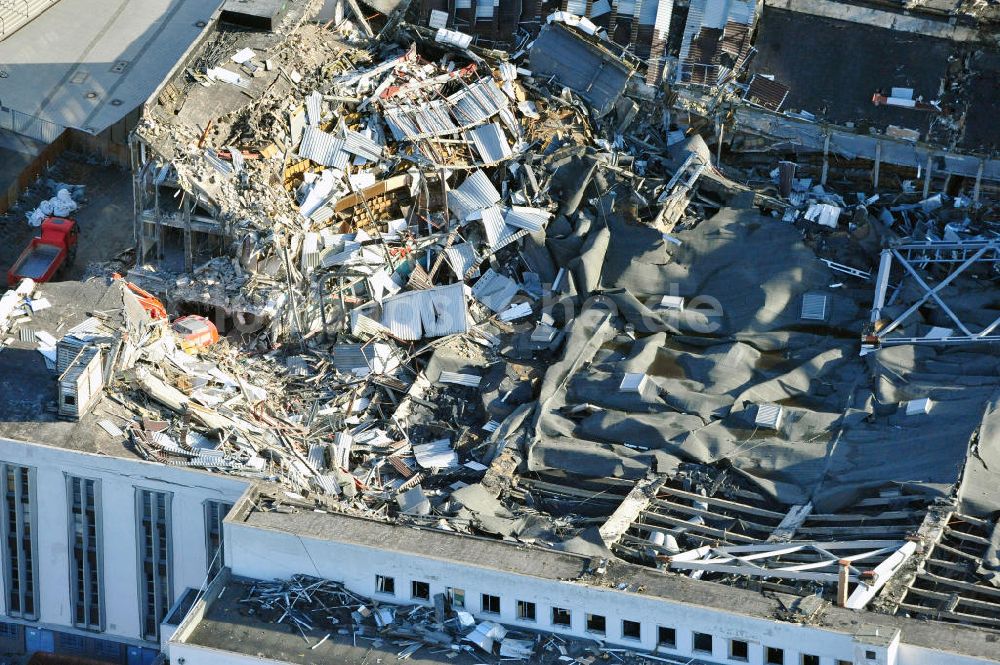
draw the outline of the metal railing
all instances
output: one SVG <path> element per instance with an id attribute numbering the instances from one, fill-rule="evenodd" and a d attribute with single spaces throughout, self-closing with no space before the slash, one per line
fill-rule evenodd
<path id="1" fill-rule="evenodd" d="M 5 129 L 20 135 L 48 144 L 56 139 L 64 131 L 65 127 L 45 119 L 13 109 L 9 109 L 5 111 L 0 111 L 0 128 Z"/>

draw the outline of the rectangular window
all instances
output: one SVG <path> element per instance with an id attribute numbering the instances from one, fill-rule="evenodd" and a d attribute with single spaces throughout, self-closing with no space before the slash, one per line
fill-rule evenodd
<path id="1" fill-rule="evenodd" d="M 429 583 L 421 581 L 412 581 L 411 586 L 411 596 L 413 599 L 426 600 L 430 600 L 430 590 Z"/>
<path id="2" fill-rule="evenodd" d="M 536 605 L 532 602 L 518 600 L 516 604 L 517 618 L 523 621 L 536 621 Z"/>
<path id="3" fill-rule="evenodd" d="M 641 639 L 641 626 L 640 622 L 628 620 L 623 620 L 622 625 L 622 638 L 638 640 Z"/>
<path id="4" fill-rule="evenodd" d="M 693 635 L 693 649 L 695 652 L 706 653 L 712 653 L 713 649 L 713 637 L 709 634 L 695 632 Z"/>
<path id="5" fill-rule="evenodd" d="M 870 650 L 866 650 L 865 654 L 867 654 L 865 656 L 867 660 L 873 661 L 877 660 L 877 656 L 875 651 Z"/>
<path id="6" fill-rule="evenodd" d="M 767 647 L 765 651 L 765 665 L 784 665 L 785 662 L 783 649 L 772 647 Z"/>
<path id="7" fill-rule="evenodd" d="M 552 609 L 552 624 L 556 626 L 571 627 L 571 611 L 567 609 L 554 607 Z"/>
<path id="8" fill-rule="evenodd" d="M 658 626 L 657 637 L 657 646 L 673 649 L 676 648 L 676 629 L 671 627 Z"/>
<path id="9" fill-rule="evenodd" d="M 171 512 L 171 493 L 136 489 L 137 534 L 140 592 L 140 619 L 143 639 L 155 641 L 159 640 L 159 626 L 173 602 Z"/>
<path id="10" fill-rule="evenodd" d="M 453 608 L 465 608 L 465 594 L 464 589 L 456 588 L 448 588 L 448 594 Z"/>
<path id="11" fill-rule="evenodd" d="M 101 539 L 99 484 L 97 480 L 67 476 L 67 484 L 69 511 L 69 550 L 71 589 L 73 608 L 73 625 L 81 629 L 100 631 L 104 629 L 103 612 L 103 555 Z"/>
<path id="12" fill-rule="evenodd" d="M 730 649 L 729 656 L 731 660 L 740 661 L 749 661 L 749 646 L 748 642 L 740 640 L 730 640 Z"/>
<path id="13" fill-rule="evenodd" d="M 820 665 L 820 660 L 819 656 L 806 654 L 802 654 L 801 659 L 801 665 Z"/>
<path id="14" fill-rule="evenodd" d="M 482 594 L 481 601 L 481 608 L 483 613 L 500 614 L 500 597 L 487 594 Z"/>
<path id="15" fill-rule="evenodd" d="M 836 665 L 853 665 L 853 661 L 842 660 L 838 659 L 836 662 Z"/>
<path id="16" fill-rule="evenodd" d="M 601 615 L 587 613 L 586 616 L 586 628 L 587 632 L 599 634 L 606 634 L 606 618 Z"/>
<path id="17" fill-rule="evenodd" d="M 33 620 L 38 618 L 38 604 L 36 546 L 37 517 L 35 513 L 35 480 L 33 468 L 8 464 L 2 466 L 4 481 L 4 520 L 5 546 L 3 552 L 7 609 L 10 616 Z"/>
<path id="18" fill-rule="evenodd" d="M 389 595 L 395 595 L 395 585 L 394 578 L 392 577 L 380 575 L 376 575 L 376 589 L 377 593 Z"/>
<path id="19" fill-rule="evenodd" d="M 209 579 L 214 578 L 224 565 L 223 521 L 233 504 L 219 501 L 209 500 L 204 503 L 204 514 L 206 539 L 207 569 Z"/>

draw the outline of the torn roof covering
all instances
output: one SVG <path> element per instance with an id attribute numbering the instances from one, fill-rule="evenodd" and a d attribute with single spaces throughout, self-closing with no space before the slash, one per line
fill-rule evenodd
<path id="1" fill-rule="evenodd" d="M 301 83 L 280 83 L 258 105 L 269 120 L 251 116 L 242 176 L 212 171 L 239 230 L 240 254 L 214 259 L 290 295 L 266 332 L 249 334 L 251 354 L 210 352 L 196 365 L 174 354 L 152 366 L 139 389 L 165 403 L 205 405 L 193 427 L 223 452 L 215 468 L 250 477 L 268 476 L 357 514 L 398 513 L 400 493 L 419 485 L 447 528 L 521 539 L 570 550 L 630 557 L 655 566 L 662 551 L 628 540 L 657 538 L 631 526 L 619 541 L 605 542 L 581 526 L 579 504 L 607 519 L 638 482 L 655 470 L 666 490 L 694 489 L 674 501 L 686 515 L 656 513 L 680 549 L 696 549 L 708 539 L 765 542 L 794 504 L 869 516 L 878 506 L 914 503 L 904 526 L 919 526 L 928 496 L 945 496 L 956 486 L 974 429 L 991 424 L 982 416 L 997 372 L 975 349 L 948 356 L 975 372 L 970 389 L 954 390 L 958 375 L 938 349 L 884 350 L 863 360 L 856 355 L 859 327 L 867 318 L 862 287 L 837 290 L 835 276 L 799 232 L 809 201 L 793 211 L 795 225 L 758 215 L 751 196 L 736 197 L 719 213 L 682 210 L 683 223 L 666 235 L 655 223 L 656 203 L 672 176 L 660 125 L 662 107 L 635 98 L 638 135 L 614 115 L 595 123 L 592 111 L 564 89 L 569 80 L 536 71 L 522 83 L 505 67 L 418 60 L 422 45 L 377 57 L 331 43 L 317 26 L 305 25 L 295 38 L 311 44 L 333 71 L 311 78 L 296 49 L 256 50 L 256 63 L 273 57 Z M 581 62 L 604 63 L 591 107 L 616 105 L 626 92 L 631 69 L 570 27 L 548 25 L 527 58 L 583 80 L 566 56 L 584 50 Z M 176 129 L 156 115 L 141 134 L 172 153 L 201 137 L 188 126 Z M 296 135 L 311 130 L 354 145 L 343 170 Z M 568 314 L 542 307 L 553 283 L 567 304 L 594 297 L 615 308 Z M 722 508 L 703 509 L 701 498 L 741 497 L 766 516 L 736 521 Z M 139 444 L 151 458 L 177 462 L 179 446 L 166 448 L 151 424 L 142 423 Z M 513 151 L 502 165 L 482 163 L 500 145 L 465 134 L 499 126 Z M 710 201 L 735 184 L 708 170 L 692 186 Z M 492 85 L 533 103 L 537 120 L 496 101 Z M 207 174 L 200 152 L 182 158 L 182 178 Z M 857 264 L 872 260 L 870 247 L 852 245 L 840 262 Z M 222 160 L 233 141 L 224 131 L 205 140 Z M 922 415 L 905 416 L 905 403 L 928 396 L 935 406 Z M 169 406 L 160 410 L 167 438 L 179 436 L 177 416 Z M 193 397 L 183 393 L 177 367 L 198 378 Z M 851 215 L 822 217 L 838 229 L 861 208 L 848 205 Z M 760 405 L 775 405 L 781 417 L 757 420 Z M 312 451 L 325 466 L 314 470 L 297 458 Z M 807 519 L 801 528 L 818 539 L 830 535 Z M 712 317 L 700 297 L 716 299 L 723 313 Z M 530 156 L 515 149 L 515 136 L 537 147 Z M 232 441 L 211 439 L 212 429 L 237 432 Z M 917 443 L 900 456 L 899 431 Z M 189 278 L 192 291 L 201 288 L 202 265 Z M 686 527 L 694 509 L 706 524 Z M 269 433 L 288 427 L 292 442 Z M 480 376 L 479 383 L 441 379 Z M 184 462 L 205 465 L 205 454 Z"/>
<path id="2" fill-rule="evenodd" d="M 681 63 L 678 73 L 679 81 L 710 85 L 716 85 L 726 79 L 732 71 L 741 68 L 751 49 L 751 33 L 756 17 L 756 3 L 749 0 L 692 0 L 685 25 L 679 56 Z"/>
<path id="3" fill-rule="evenodd" d="M 624 91 L 633 73 L 633 69 L 602 46 L 556 21 L 543 27 L 531 47 L 529 58 L 530 66 L 535 75 L 541 77 L 553 77 L 557 83 L 568 87 L 589 102 L 598 117 L 607 114 Z"/>

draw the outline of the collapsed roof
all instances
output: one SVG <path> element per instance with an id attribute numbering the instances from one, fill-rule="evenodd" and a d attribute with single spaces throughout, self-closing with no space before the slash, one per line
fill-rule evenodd
<path id="1" fill-rule="evenodd" d="M 919 604 L 903 597 L 943 593 L 910 563 L 944 560 L 931 555 L 952 521 L 991 543 L 997 500 L 986 489 L 995 481 L 1000 363 L 989 338 L 952 343 L 950 312 L 985 331 L 997 317 L 995 260 L 958 275 L 954 258 L 964 243 L 996 241 L 997 225 L 963 193 L 872 192 L 866 178 L 816 179 L 767 157 L 740 167 L 719 162 L 703 138 L 710 126 L 673 108 L 580 20 L 553 20 L 525 52 L 510 56 L 471 48 L 465 39 L 404 26 L 397 41 L 368 42 L 349 21 L 331 29 L 303 10 L 272 34 L 221 29 L 151 102 L 135 135 L 138 257 L 127 277 L 164 297 L 173 311 L 213 314 L 228 339 L 192 357 L 166 325 L 137 345 L 133 366 L 106 381 L 105 400 L 124 407 L 109 435 L 125 449 L 153 460 L 280 482 L 303 502 L 331 510 L 517 540 L 602 557 L 619 556 L 654 567 L 758 589 L 834 596 L 840 555 L 851 560 L 852 603 L 894 613 Z M 950 262 L 909 257 L 931 294 L 897 267 L 875 280 L 883 252 L 913 237 L 953 243 Z M 991 627 L 991 574 L 974 575 L 967 598 L 974 611 L 942 617 Z M 878 335 L 889 327 L 923 343 L 894 344 Z M 582 79 L 580 62 L 601 62 L 598 79 Z M 993 554 L 961 550 L 990 571 Z M 872 314 L 873 292 L 880 283 L 887 289 Z M 732 65 L 720 84 L 738 86 Z M 946 286 L 954 308 L 939 306 Z M 768 562 L 748 567 L 747 552 Z"/>

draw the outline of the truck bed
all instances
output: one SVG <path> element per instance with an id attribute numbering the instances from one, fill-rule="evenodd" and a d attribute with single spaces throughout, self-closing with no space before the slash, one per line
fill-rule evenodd
<path id="1" fill-rule="evenodd" d="M 44 276 L 61 251 L 61 248 L 53 245 L 36 245 L 30 252 L 12 268 L 12 272 L 23 278 L 30 278 L 36 280 Z"/>

